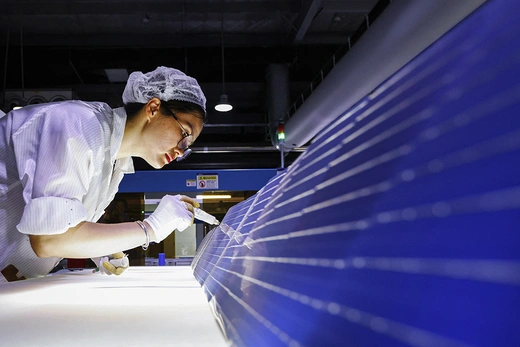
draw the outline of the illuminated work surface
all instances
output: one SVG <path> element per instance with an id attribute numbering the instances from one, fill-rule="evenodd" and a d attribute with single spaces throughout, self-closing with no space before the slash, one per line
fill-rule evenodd
<path id="1" fill-rule="evenodd" d="M 13 346 L 181 346 L 228 346 L 211 311 L 202 289 L 193 276 L 192 269 L 187 266 L 168 266 L 166 267 L 130 267 L 122 276 L 109 276 L 92 273 L 91 269 L 56 274 L 42 278 L 16 282 L 0 285 L 0 333 L 2 344 Z"/>

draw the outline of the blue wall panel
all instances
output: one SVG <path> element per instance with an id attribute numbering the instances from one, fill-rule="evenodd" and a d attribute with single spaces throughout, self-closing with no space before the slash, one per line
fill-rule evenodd
<path id="1" fill-rule="evenodd" d="M 230 210 L 221 225 L 213 230 L 206 246 L 199 250 L 193 264 L 194 272 L 204 288 L 228 339 L 234 346 L 520 346 L 520 21 L 520 6 L 513 0 L 489 1 L 331 124 L 289 168 L 272 179 L 254 196 Z"/>

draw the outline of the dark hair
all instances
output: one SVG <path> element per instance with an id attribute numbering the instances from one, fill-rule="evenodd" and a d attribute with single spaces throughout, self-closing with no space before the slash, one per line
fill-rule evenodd
<path id="1" fill-rule="evenodd" d="M 192 115 L 203 120 L 203 123 L 206 123 L 207 119 L 207 115 L 203 108 L 195 103 L 184 101 L 177 100 L 163 101 L 161 99 L 161 108 L 165 108 L 168 110 L 164 113 L 170 114 L 171 113 L 187 113 Z M 129 103 L 123 106 L 127 114 L 129 120 L 133 118 L 146 104 L 140 103 Z"/>

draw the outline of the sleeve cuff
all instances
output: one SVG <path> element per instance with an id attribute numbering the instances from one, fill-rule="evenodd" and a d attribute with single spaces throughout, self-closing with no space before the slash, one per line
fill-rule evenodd
<path id="1" fill-rule="evenodd" d="M 54 234 L 60 234 L 86 220 L 87 216 L 87 210 L 79 200 L 56 197 L 42 197 L 31 200 L 25 207 L 23 215 L 20 222 L 16 227 L 21 233 L 37 235 Z"/>

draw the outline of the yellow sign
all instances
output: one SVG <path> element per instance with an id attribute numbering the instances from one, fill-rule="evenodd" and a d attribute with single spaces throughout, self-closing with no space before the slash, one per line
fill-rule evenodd
<path id="1" fill-rule="evenodd" d="M 197 188 L 200 189 L 218 189 L 218 175 L 209 175 L 205 174 L 207 175 L 197 175 Z"/>

